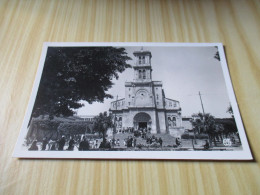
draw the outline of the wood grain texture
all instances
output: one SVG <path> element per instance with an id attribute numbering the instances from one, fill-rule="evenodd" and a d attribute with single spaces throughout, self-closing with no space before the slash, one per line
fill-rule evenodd
<path id="1" fill-rule="evenodd" d="M 259 151 L 260 125 L 259 115 L 260 105 L 260 10 L 260 1 L 242 0 L 226 1 L 196 0 L 185 1 L 129 0 L 107 1 L 103 0 L 95 1 L 22 1 L 0 0 L 0 87 L 1 91 L 0 102 L 0 194 L 132 194 L 253 194 L 260 194 L 260 155 Z M 42 45 L 45 41 L 97 42 L 224 42 L 230 73 L 246 130 L 256 162 L 217 162 L 151 161 L 53 160 L 20 160 L 11 157 L 26 109 L 40 57 Z"/>

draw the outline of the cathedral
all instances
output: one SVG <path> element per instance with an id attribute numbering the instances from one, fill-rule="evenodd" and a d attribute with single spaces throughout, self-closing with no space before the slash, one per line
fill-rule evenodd
<path id="1" fill-rule="evenodd" d="M 142 48 L 140 51 L 136 51 L 133 53 L 135 57 L 134 60 L 133 71 L 134 69 L 134 79 L 130 82 L 125 82 L 125 98 L 121 99 L 111 102 L 110 108 L 110 112 L 112 113 L 115 120 L 116 128 L 117 130 L 129 128 L 133 128 L 136 130 L 141 128 L 145 128 L 151 131 L 151 133 L 173 133 L 177 131 L 182 128 L 182 120 L 181 109 L 179 101 L 173 100 L 165 97 L 163 86 L 161 81 L 152 81 L 152 71 L 151 60 L 152 56 L 150 51 L 144 51 Z"/>

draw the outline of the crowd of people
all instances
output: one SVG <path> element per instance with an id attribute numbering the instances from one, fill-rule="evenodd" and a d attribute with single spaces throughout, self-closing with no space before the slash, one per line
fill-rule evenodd
<path id="1" fill-rule="evenodd" d="M 151 146 L 156 145 L 159 147 L 163 147 L 163 139 L 160 137 L 151 134 L 149 129 L 143 128 L 136 130 L 132 128 L 128 128 L 121 131 L 117 133 L 125 134 L 128 133 L 128 137 L 124 139 L 118 139 L 114 138 L 108 139 L 99 139 L 89 138 L 84 135 L 66 135 L 68 136 L 63 135 L 58 139 L 55 140 L 50 138 L 45 137 L 40 141 L 34 140 L 27 144 L 28 150 L 39 150 L 46 151 L 44 150 L 58 151 L 62 151 L 64 150 L 71 151 L 75 150 L 84 151 L 92 149 L 119 148 L 132 148 L 130 147 L 136 148 L 138 144 L 142 144 L 147 146 Z M 181 145 L 181 139 L 176 137 L 176 143 L 171 143 L 179 148 Z"/>
<path id="2" fill-rule="evenodd" d="M 48 150 L 54 151 L 56 150 L 61 151 L 65 150 L 72 151 L 76 148 L 75 147 L 80 151 L 83 151 L 96 148 L 99 148 L 99 144 L 100 146 L 98 139 L 94 139 L 92 138 L 88 139 L 86 136 L 82 135 L 77 135 L 75 136 L 69 136 L 69 138 L 64 137 L 66 136 L 61 136 L 61 138 L 57 140 L 47 139 L 47 137 L 44 137 L 43 140 L 38 142 L 37 140 L 34 140 L 28 149 L 29 150 L 43 150 L 41 151 Z M 40 144 L 40 148 L 39 146 Z"/>
<path id="3" fill-rule="evenodd" d="M 161 137 L 158 138 L 153 135 L 154 136 L 148 137 L 146 139 L 146 143 L 152 145 L 154 143 L 160 144 L 161 148 L 162 147 L 163 141 Z"/>
<path id="4" fill-rule="evenodd" d="M 124 146 L 129 147 L 127 148 L 132 147 L 136 147 L 136 144 L 137 140 L 135 136 L 128 136 L 128 138 L 125 138 L 124 141 Z"/>

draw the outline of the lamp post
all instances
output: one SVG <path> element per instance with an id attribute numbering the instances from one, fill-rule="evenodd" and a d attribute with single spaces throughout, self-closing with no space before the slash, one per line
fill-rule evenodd
<path id="1" fill-rule="evenodd" d="M 117 108 L 118 100 L 118 96 L 117 94 L 116 101 L 116 108 L 114 118 L 114 122 L 113 133 L 112 131 L 113 135 L 113 143 L 115 139 L 116 127 L 116 116 Z M 112 144 L 112 148 L 114 145 L 115 144 Z"/>
<path id="2" fill-rule="evenodd" d="M 107 128 L 108 126 L 107 122 L 104 122 L 103 125 L 104 130 L 103 135 L 103 144 L 105 140 L 105 133 L 107 132 Z"/>

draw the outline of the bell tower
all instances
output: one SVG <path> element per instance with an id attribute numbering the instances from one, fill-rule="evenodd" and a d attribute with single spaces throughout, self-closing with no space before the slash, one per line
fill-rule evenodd
<path id="1" fill-rule="evenodd" d="M 151 60 L 152 56 L 150 51 L 144 51 L 142 46 L 141 51 L 136 51 L 133 53 L 135 57 L 135 63 L 133 67 L 134 71 L 134 82 L 152 82 L 152 75 Z"/>

